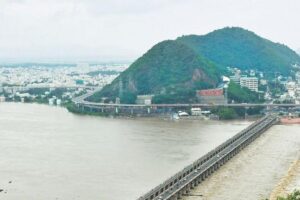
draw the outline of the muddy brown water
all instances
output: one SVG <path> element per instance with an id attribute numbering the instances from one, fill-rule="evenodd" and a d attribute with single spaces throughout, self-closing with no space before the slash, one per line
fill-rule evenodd
<path id="1" fill-rule="evenodd" d="M 33 104 L 9 103 L 0 103 L 0 189 L 4 189 L 0 194 L 0 200 L 52 200 L 56 199 L 69 200 L 76 199 L 87 200 L 130 200 L 135 199 L 206 153 L 250 124 L 250 121 L 234 121 L 228 122 L 189 120 L 191 121 L 176 121 L 157 119 L 116 119 L 75 115 L 62 108 Z"/>
<path id="2" fill-rule="evenodd" d="M 294 162 L 299 159 L 300 147 L 300 125 L 275 125 L 252 143 L 204 182 L 191 192 L 191 194 L 196 196 L 188 196 L 183 200 L 216 200 L 220 199 L 225 200 L 260 200 L 268 198 L 272 195 L 273 199 L 275 195 L 285 194 L 300 186 L 300 173 L 298 169 L 298 177 L 293 177 L 299 166 Z"/>

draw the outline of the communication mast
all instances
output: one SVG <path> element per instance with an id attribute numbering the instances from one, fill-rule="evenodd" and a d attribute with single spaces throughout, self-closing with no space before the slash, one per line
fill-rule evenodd
<path id="1" fill-rule="evenodd" d="M 123 82 L 121 77 L 119 80 L 119 97 L 120 99 L 123 93 Z"/>

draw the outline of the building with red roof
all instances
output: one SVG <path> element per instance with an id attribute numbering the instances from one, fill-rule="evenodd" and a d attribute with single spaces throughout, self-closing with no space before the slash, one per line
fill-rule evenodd
<path id="1" fill-rule="evenodd" d="M 216 89 L 211 89 L 201 90 L 197 90 L 196 93 L 198 99 L 200 103 L 207 104 L 224 104 L 226 103 L 226 99 L 225 97 L 223 88 L 218 88 Z"/>

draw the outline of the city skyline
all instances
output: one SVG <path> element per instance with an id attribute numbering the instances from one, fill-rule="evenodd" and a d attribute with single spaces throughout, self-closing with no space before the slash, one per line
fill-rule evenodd
<path id="1" fill-rule="evenodd" d="M 262 36 L 273 41 L 285 44 L 295 50 L 299 50 L 300 46 L 299 29 L 296 25 L 300 15 L 297 11 L 300 7 L 300 3 L 295 0 L 291 0 L 287 2 L 266 0 L 262 1 L 255 0 L 240 2 L 236 0 L 217 1 L 200 0 L 177 1 L 164 0 L 144 1 L 130 0 L 125 2 L 120 0 L 106 1 L 101 0 L 97 1 L 87 0 L 89 1 L 65 0 L 60 1 L 18 0 L 10 1 L 4 0 L 0 2 L 0 20 L 2 28 L 0 35 L 0 62 L 58 62 L 103 61 L 133 61 L 139 57 L 155 44 L 166 39 L 174 39 L 182 35 L 194 34 L 203 35 L 213 30 L 229 26 L 238 26 L 253 31 Z"/>

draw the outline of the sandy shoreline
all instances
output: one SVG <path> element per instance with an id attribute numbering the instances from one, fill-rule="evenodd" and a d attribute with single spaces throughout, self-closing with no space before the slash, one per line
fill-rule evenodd
<path id="1" fill-rule="evenodd" d="M 295 189 L 296 189 L 294 182 L 296 180 L 298 180 L 299 176 L 300 164 L 300 160 L 298 159 L 296 159 L 290 166 L 288 171 L 287 171 L 286 175 L 282 177 L 282 178 L 277 185 L 273 190 L 270 195 L 270 200 L 276 200 L 278 199 L 276 198 L 280 196 L 283 197 L 290 193 L 292 188 Z"/>
<path id="2" fill-rule="evenodd" d="M 299 159 L 300 139 L 300 125 L 275 125 L 245 149 L 199 186 L 183 199 L 188 200 L 216 200 L 220 199 L 225 200 L 231 200 L 235 199 L 240 200 L 259 200 L 269 198 L 274 199 L 275 196 L 280 195 L 282 196 L 300 186 L 300 163 Z"/>

